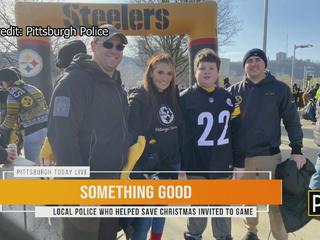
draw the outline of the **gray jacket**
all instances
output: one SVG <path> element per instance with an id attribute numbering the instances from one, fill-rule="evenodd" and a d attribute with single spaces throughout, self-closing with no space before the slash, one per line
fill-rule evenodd
<path id="1" fill-rule="evenodd" d="M 95 62 L 90 59 L 83 57 L 72 63 L 54 91 L 50 108 L 48 130 L 48 138 L 59 166 L 90 166 L 92 171 L 120 171 L 127 161 L 128 141 L 128 129 L 127 124 L 128 106 L 126 94 L 121 86 L 120 73 L 116 70 L 112 78 L 105 74 Z M 94 178 L 105 178 L 102 173 L 94 176 Z"/>

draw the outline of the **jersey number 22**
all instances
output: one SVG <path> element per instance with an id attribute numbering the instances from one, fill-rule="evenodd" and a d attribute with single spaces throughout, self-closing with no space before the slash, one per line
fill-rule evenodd
<path id="1" fill-rule="evenodd" d="M 202 112 L 198 117 L 198 125 L 204 125 L 206 121 L 206 125 L 204 130 L 202 134 L 198 140 L 198 146 L 213 146 L 215 145 L 214 140 L 211 140 L 207 139 L 209 135 L 209 134 L 214 126 L 214 120 L 213 115 L 209 112 Z M 221 112 L 220 113 L 218 117 L 218 123 L 220 123 L 224 124 L 224 128 L 218 140 L 217 141 L 217 145 L 221 145 L 228 144 L 229 142 L 229 138 L 226 138 L 227 128 L 228 130 L 228 125 L 230 117 L 230 112 L 225 110 Z"/>

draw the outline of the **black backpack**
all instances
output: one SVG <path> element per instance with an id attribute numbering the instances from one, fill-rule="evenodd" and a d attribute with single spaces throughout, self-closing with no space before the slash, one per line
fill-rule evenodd
<path id="1" fill-rule="evenodd" d="M 311 122 L 315 122 L 317 121 L 316 118 L 316 104 L 315 100 L 311 99 L 310 99 L 307 105 L 303 108 L 302 117 L 303 119 L 313 121 Z"/>

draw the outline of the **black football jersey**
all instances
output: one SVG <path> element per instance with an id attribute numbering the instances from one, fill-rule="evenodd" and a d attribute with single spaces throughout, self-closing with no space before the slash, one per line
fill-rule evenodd
<path id="1" fill-rule="evenodd" d="M 184 128 L 182 154 L 183 169 L 189 171 L 231 171 L 234 164 L 238 167 L 242 167 L 233 160 L 240 161 L 239 157 L 234 158 L 234 154 L 238 146 L 233 146 L 238 142 L 234 140 L 234 134 L 237 133 L 235 126 L 232 122 L 236 122 L 239 118 L 240 110 L 231 94 L 222 88 L 217 88 L 210 92 L 206 91 L 196 84 L 194 86 L 186 90 L 181 94 L 180 101 L 185 124 Z M 218 173 L 214 174 L 200 174 L 212 178 L 224 178 L 230 175 L 230 173 Z"/>

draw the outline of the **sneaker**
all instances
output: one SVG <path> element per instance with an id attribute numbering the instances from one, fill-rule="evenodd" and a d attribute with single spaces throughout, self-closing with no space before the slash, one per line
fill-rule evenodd
<path id="1" fill-rule="evenodd" d="M 259 240 L 258 236 L 256 236 L 258 235 L 252 232 L 247 232 L 247 233 L 242 240 Z"/>
<path id="2" fill-rule="evenodd" d="M 184 232 L 184 240 L 198 240 L 198 238 L 196 239 L 191 236 L 188 235 L 187 232 Z M 202 237 L 201 240 L 204 240 Z M 199 238 L 199 240 L 200 240 L 200 239 Z"/>

